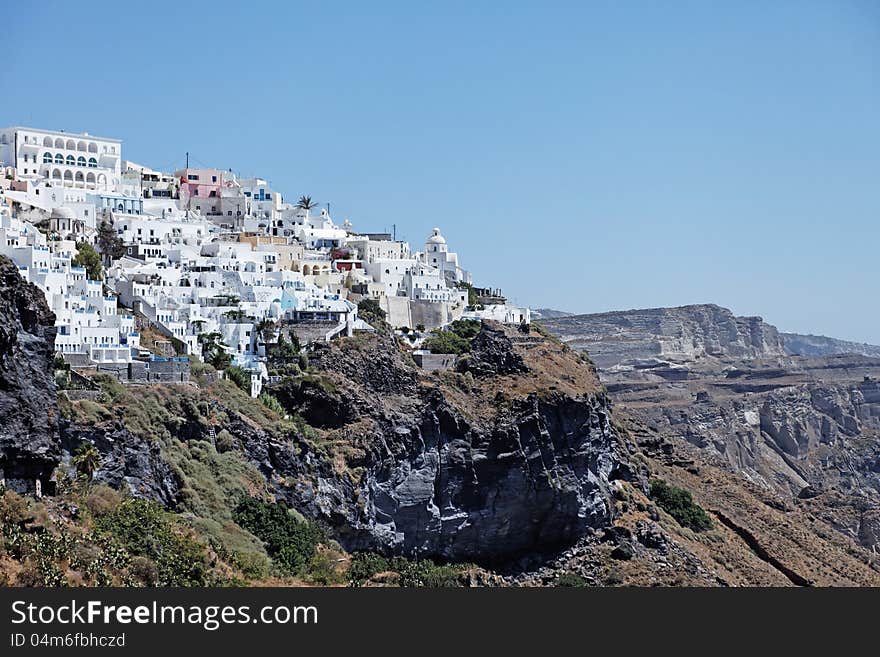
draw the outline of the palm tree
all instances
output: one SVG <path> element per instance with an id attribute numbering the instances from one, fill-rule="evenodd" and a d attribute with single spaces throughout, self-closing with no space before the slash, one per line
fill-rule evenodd
<path id="1" fill-rule="evenodd" d="M 297 200 L 295 207 L 306 211 L 306 217 L 310 216 L 309 215 L 309 211 L 318 206 L 317 202 L 314 202 L 310 196 L 304 195 Z"/>
<path id="2" fill-rule="evenodd" d="M 89 481 L 91 481 L 95 472 L 101 465 L 101 456 L 94 444 L 90 442 L 83 442 L 78 448 L 74 457 L 73 462 L 78 473 L 83 476 Z"/>

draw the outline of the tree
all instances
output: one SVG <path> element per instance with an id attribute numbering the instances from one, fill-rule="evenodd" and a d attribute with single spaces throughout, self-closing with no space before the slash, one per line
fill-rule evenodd
<path id="1" fill-rule="evenodd" d="M 202 347 L 202 356 L 204 361 L 210 364 L 217 369 L 224 369 L 230 364 L 232 359 L 230 355 L 223 347 L 221 340 L 222 337 L 220 333 L 215 332 L 211 333 L 199 333 L 198 340 Z"/>
<path id="2" fill-rule="evenodd" d="M 256 329 L 262 341 L 267 343 L 274 336 L 277 324 L 278 323 L 274 320 L 266 318 L 257 323 Z"/>
<path id="3" fill-rule="evenodd" d="M 435 331 L 434 335 L 426 339 L 422 346 L 435 354 L 449 354 L 460 355 L 470 350 L 470 341 L 463 337 L 452 331 Z"/>
<path id="4" fill-rule="evenodd" d="M 101 456 L 94 444 L 90 442 L 83 442 L 77 450 L 73 460 L 75 466 L 78 474 L 85 477 L 87 481 L 91 481 L 95 473 L 99 468 L 101 464 Z"/>
<path id="5" fill-rule="evenodd" d="M 278 342 L 267 346 L 267 354 L 271 360 L 286 362 L 298 361 L 301 349 L 301 345 L 297 336 L 293 333 L 290 334 L 291 340 L 286 341 L 283 333 L 279 335 Z"/>
<path id="6" fill-rule="evenodd" d="M 125 247 L 123 242 L 118 236 L 112 225 L 103 219 L 98 228 L 98 236 L 97 241 L 99 249 L 104 256 L 106 264 L 110 264 L 111 261 L 121 258 L 125 253 Z"/>
<path id="7" fill-rule="evenodd" d="M 358 304 L 358 313 L 365 321 L 373 323 L 380 323 L 385 321 L 385 313 L 377 301 L 373 299 L 362 299 Z"/>
<path id="8" fill-rule="evenodd" d="M 461 289 L 466 289 L 468 292 L 468 297 L 467 306 L 475 306 L 477 302 L 477 294 L 472 284 L 462 281 L 456 285 Z"/>
<path id="9" fill-rule="evenodd" d="M 85 268 L 88 279 L 100 281 L 103 278 L 101 257 L 93 247 L 88 242 L 79 242 L 77 245 L 77 253 L 72 261 L 72 265 Z"/>
<path id="10" fill-rule="evenodd" d="M 306 214 L 308 215 L 308 211 L 318 206 L 317 202 L 313 201 L 311 197 L 307 195 L 302 195 L 298 200 L 295 206 L 296 208 L 306 210 Z"/>

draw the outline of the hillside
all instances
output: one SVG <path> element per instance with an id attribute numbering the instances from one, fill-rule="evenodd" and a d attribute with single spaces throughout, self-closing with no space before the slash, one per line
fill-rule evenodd
<path id="1" fill-rule="evenodd" d="M 9 481 L 0 506 L 3 540 L 0 567 L 5 583 L 58 585 L 353 584 L 379 585 L 880 584 L 871 552 L 835 528 L 836 519 L 817 512 L 813 498 L 785 498 L 779 492 L 749 483 L 715 456 L 615 410 L 590 361 L 550 336 L 485 322 L 470 331 L 468 351 L 452 370 L 427 374 L 414 365 L 405 342 L 382 330 L 315 346 L 305 357 L 272 363 L 280 378 L 260 400 L 252 399 L 229 380 L 217 380 L 211 368 L 201 365 L 192 384 L 124 385 L 104 375 L 92 378 L 97 390 L 55 390 L 48 359 L 39 375 L 25 380 L 16 361 L 7 365 L 2 401 L 38 397 L 49 407 L 58 399 L 61 421 L 44 429 L 42 441 L 28 442 L 19 428 L 6 429 L 3 464 L 42 462 L 55 468 L 42 480 L 42 500 L 27 479 Z M 51 318 L 8 300 L 40 297 L 24 286 L 0 301 L 15 330 L 6 338 L 35 347 L 48 344 L 44 328 Z"/>
<path id="2" fill-rule="evenodd" d="M 880 358 L 880 346 L 837 339 L 824 336 L 807 335 L 794 333 L 781 333 L 787 354 L 814 357 L 818 357 L 847 354 L 852 354 Z"/>

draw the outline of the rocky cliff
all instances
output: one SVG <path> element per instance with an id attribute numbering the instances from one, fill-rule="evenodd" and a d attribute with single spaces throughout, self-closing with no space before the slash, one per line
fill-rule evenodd
<path id="1" fill-rule="evenodd" d="M 60 457 L 58 433 L 58 410 L 53 370 L 55 329 L 53 313 L 49 310 L 42 292 L 35 286 L 24 281 L 14 263 L 0 255 L 0 477 L 8 488 L 21 491 L 33 491 L 38 480 L 43 490 L 48 490 L 52 472 Z"/>
<path id="2" fill-rule="evenodd" d="M 642 360 L 659 359 L 672 362 L 691 362 L 705 357 L 728 358 L 749 358 L 786 356 L 783 342 L 776 328 L 767 324 L 759 317 L 736 317 L 730 310 L 714 305 L 707 304 L 667 308 L 620 311 L 596 314 L 578 315 L 549 319 L 541 322 L 553 333 L 574 348 L 587 351 L 599 368 L 607 368 L 619 364 L 637 363 Z"/>
<path id="3" fill-rule="evenodd" d="M 607 585 L 731 585 L 878 584 L 880 577 L 869 551 L 880 537 L 880 515 L 871 492 L 880 469 L 872 431 L 877 422 L 877 389 L 862 360 L 825 362 L 826 376 L 854 383 L 828 391 L 813 378 L 795 382 L 790 372 L 744 360 L 740 368 L 723 365 L 713 386 L 691 391 L 700 378 L 671 383 L 647 370 L 634 370 L 640 381 L 608 383 L 625 404 L 613 421 L 610 400 L 589 360 L 540 333 L 485 324 L 454 371 L 426 373 L 415 367 L 405 345 L 389 334 L 358 335 L 312 349 L 307 363 L 287 362 L 281 382 L 268 387 L 275 400 L 255 401 L 229 381 L 200 380 L 189 385 L 125 386 L 108 377 L 93 377 L 100 391 L 60 394 L 60 439 L 57 430 L 51 362 L 51 319 L 37 290 L 21 284 L 14 269 L 4 281 L 4 353 L 34 356 L 4 360 L 2 463 L 8 479 L 23 486 L 60 464 L 72 472 L 71 456 L 84 441 L 94 443 L 102 456 L 91 485 L 32 506 L 33 516 L 67 529 L 75 525 L 92 554 L 103 554 L 103 544 L 90 528 L 90 516 L 131 507 L 98 483 L 162 503 L 195 538 L 223 581 L 266 583 L 267 546 L 237 523 L 234 508 L 245 498 L 286 501 L 304 517 L 319 521 L 346 549 L 478 563 L 497 569 L 447 570 L 469 584 L 553 584 L 564 580 Z M 85 563 L 56 558 L 61 579 L 34 568 L 27 553 L 16 562 L 0 559 L 0 574 L 20 582 L 126 582 L 126 570 L 84 575 Z M 648 483 L 658 477 L 690 491 L 715 522 L 698 535 L 659 507 Z M 308 581 L 327 583 L 327 572 L 318 570 Z M 345 570 L 346 554 L 330 560 Z"/>
<path id="4" fill-rule="evenodd" d="M 345 547 L 411 555 L 433 555 L 456 560 L 495 561 L 569 545 L 590 529 L 606 526 L 612 522 L 612 481 L 633 475 L 619 451 L 618 439 L 610 419 L 610 404 L 587 364 L 536 334 L 527 335 L 486 323 L 459 371 L 424 377 L 388 336 L 364 337 L 317 349 L 311 360 L 311 380 L 289 380 L 273 390 L 289 411 L 300 415 L 323 432 L 322 440 L 345 448 L 342 466 L 284 494 L 301 508 L 332 523 Z M 541 385 L 558 363 L 563 358 L 570 382 L 552 389 Z"/>
<path id="5" fill-rule="evenodd" d="M 786 352 L 792 355 L 797 355 L 809 357 L 820 357 L 847 354 L 852 354 L 880 358 L 880 346 L 837 339 L 824 336 L 808 335 L 792 333 L 780 333 L 783 339 Z"/>

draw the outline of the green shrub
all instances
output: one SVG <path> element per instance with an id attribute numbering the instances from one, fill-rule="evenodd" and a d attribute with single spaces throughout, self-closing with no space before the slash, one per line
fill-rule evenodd
<path id="1" fill-rule="evenodd" d="M 353 586 L 359 586 L 380 572 L 390 571 L 399 573 L 399 586 L 404 587 L 428 587 L 432 588 L 461 586 L 460 577 L 462 566 L 458 565 L 439 565 L 428 559 L 412 561 L 402 557 L 387 558 L 374 553 L 363 552 L 353 554 L 347 577 Z"/>
<path id="2" fill-rule="evenodd" d="M 587 581 L 583 577 L 576 573 L 567 572 L 559 575 L 556 580 L 555 586 L 560 587 L 588 587 Z"/>
<path id="3" fill-rule="evenodd" d="M 379 303 L 372 299 L 363 299 L 358 304 L 358 314 L 361 318 L 370 323 L 384 323 L 386 313 L 382 309 Z"/>
<path id="4" fill-rule="evenodd" d="M 272 395 L 268 393 L 261 393 L 258 398 L 260 402 L 264 404 L 269 409 L 278 415 L 282 417 L 285 415 L 284 409 L 278 400 Z"/>
<path id="5" fill-rule="evenodd" d="M 270 503 L 253 498 L 244 498 L 233 511 L 233 518 L 237 524 L 251 532 L 265 543 L 267 552 L 284 575 L 298 575 L 303 573 L 306 566 L 315 554 L 317 544 L 326 539 L 322 529 L 313 522 L 296 520 L 284 502 Z"/>
<path id="6" fill-rule="evenodd" d="M 97 485 L 91 489 L 85 500 L 85 505 L 94 516 L 102 516 L 113 511 L 120 503 L 122 499 L 120 493 L 104 485 Z"/>
<path id="7" fill-rule="evenodd" d="M 18 494 L 10 490 L 5 490 L 0 497 L 0 523 L 17 525 L 23 523 L 31 517 L 29 510 L 27 501 Z"/>
<path id="8" fill-rule="evenodd" d="M 239 388 L 250 395 L 251 387 L 251 378 L 250 374 L 240 367 L 236 366 L 230 366 L 226 368 L 225 373 L 226 378 L 233 382 Z"/>
<path id="9" fill-rule="evenodd" d="M 662 480 L 652 480 L 650 490 L 651 496 L 658 505 L 662 509 L 676 520 L 681 526 L 686 527 L 698 532 L 713 528 L 713 523 L 705 510 L 693 501 L 690 492 L 669 484 Z"/>
<path id="10" fill-rule="evenodd" d="M 436 354 L 449 354 L 460 355 L 470 350 L 470 341 L 451 331 L 435 331 L 433 335 L 425 340 L 422 347 Z"/>
<path id="11" fill-rule="evenodd" d="M 153 501 L 132 498 L 124 501 L 111 512 L 96 519 L 96 530 L 117 542 L 132 555 L 146 557 L 157 565 L 157 584 L 161 586 L 205 586 L 207 570 L 205 559 L 205 547 L 192 538 L 184 528 L 176 525 L 173 517 Z"/>
<path id="12" fill-rule="evenodd" d="M 377 574 L 391 569 L 389 561 L 380 555 L 369 552 L 359 552 L 352 555 L 348 573 L 348 578 L 352 585 L 359 586 Z"/>
<path id="13" fill-rule="evenodd" d="M 342 583 L 345 579 L 342 573 L 337 570 L 335 558 L 334 557 L 335 553 L 327 551 L 317 551 L 307 565 L 305 573 L 308 580 L 313 583 L 325 586 L 329 585 Z"/>

